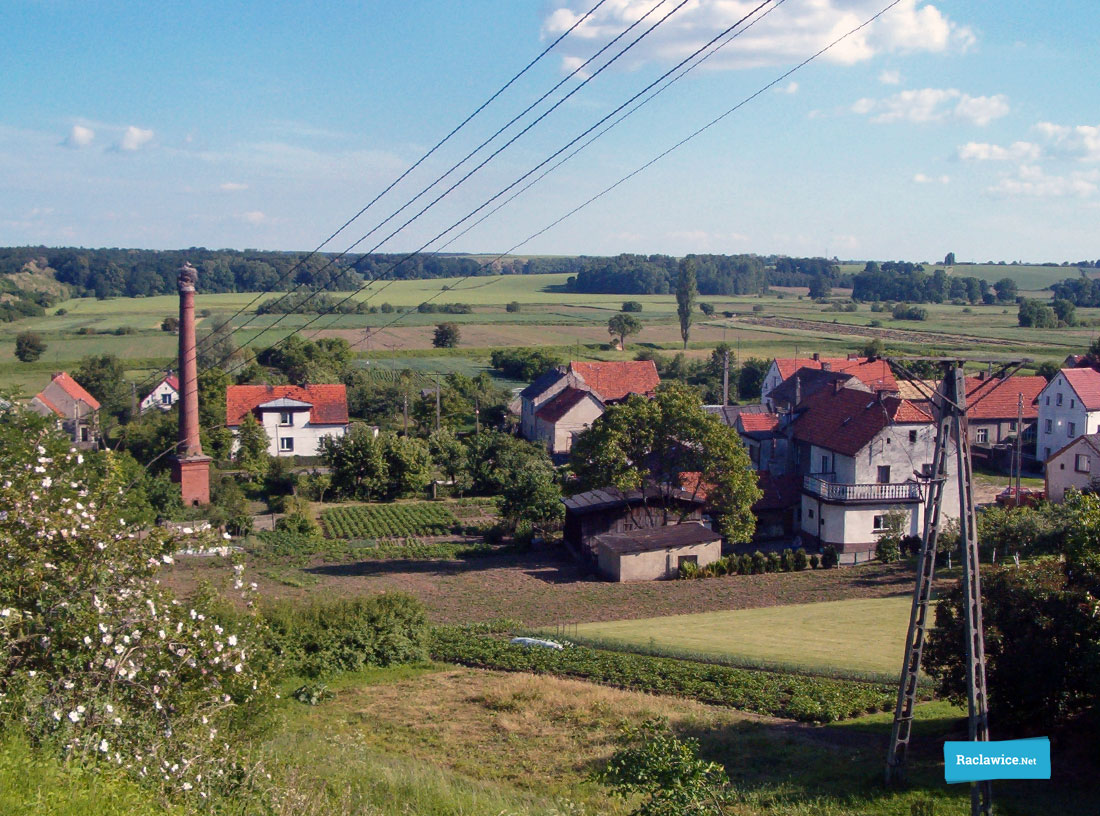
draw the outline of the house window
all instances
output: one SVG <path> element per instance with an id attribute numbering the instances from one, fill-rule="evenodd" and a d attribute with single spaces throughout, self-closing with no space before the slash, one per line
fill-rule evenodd
<path id="1" fill-rule="evenodd" d="M 829 460 L 828 456 L 821 456 L 821 473 L 824 474 L 829 473 Z"/>
<path id="2" fill-rule="evenodd" d="M 923 477 L 927 478 L 931 478 L 933 474 L 933 463 L 922 463 L 921 468 L 921 473 Z"/>
<path id="3" fill-rule="evenodd" d="M 1017 431 L 1017 424 L 1016 420 L 1011 420 L 1010 423 L 1010 431 L 1014 432 Z"/>
<path id="4" fill-rule="evenodd" d="M 1077 454 L 1075 457 L 1075 470 L 1079 473 L 1089 473 L 1091 461 L 1089 456 L 1086 454 Z"/>
<path id="5" fill-rule="evenodd" d="M 807 513 L 808 511 L 808 518 L 813 520 L 814 516 L 814 512 L 813 508 L 808 508 Z"/>
<path id="6" fill-rule="evenodd" d="M 873 532 L 881 532 L 887 530 L 886 523 L 886 515 L 877 515 L 873 517 Z"/>
<path id="7" fill-rule="evenodd" d="M 1059 392 L 1056 396 L 1056 405 L 1060 407 L 1063 403 L 1063 394 Z"/>
<path id="8" fill-rule="evenodd" d="M 1045 419 L 1044 429 L 1045 433 L 1053 433 L 1053 425 L 1051 419 Z"/>
<path id="9" fill-rule="evenodd" d="M 172 405 L 172 393 L 162 393 L 161 396 L 161 405 Z"/>
<path id="10" fill-rule="evenodd" d="M 1044 461 L 1049 459 L 1051 455 L 1051 448 L 1045 446 L 1044 451 Z"/>
<path id="11" fill-rule="evenodd" d="M 880 484 L 886 484 L 890 483 L 890 466 L 878 466 L 877 471 L 877 482 Z"/>
<path id="12" fill-rule="evenodd" d="M 1045 403 L 1048 407 L 1050 404 L 1050 398 L 1048 394 L 1045 399 Z"/>
<path id="13" fill-rule="evenodd" d="M 294 449 L 294 439 L 291 437 L 280 437 L 280 451 L 285 452 L 292 452 Z"/>
<path id="14" fill-rule="evenodd" d="M 1070 421 L 1067 425 L 1067 436 L 1073 439 L 1076 435 L 1075 431 L 1076 429 L 1076 424 Z"/>
<path id="15" fill-rule="evenodd" d="M 288 411 L 284 412 L 280 412 L 280 416 L 279 423 L 282 426 L 293 426 L 293 414 Z"/>
<path id="16" fill-rule="evenodd" d="M 1070 404 L 1070 409 L 1075 408 L 1075 400 L 1073 399 L 1071 399 Z"/>
<path id="17" fill-rule="evenodd" d="M 908 433 L 909 443 L 914 445 L 917 441 L 918 437 L 918 432 L 915 430 L 910 430 Z"/>
<path id="18" fill-rule="evenodd" d="M 89 436 L 89 428 L 83 425 L 80 429 L 80 442 L 88 442 L 90 437 Z"/>
<path id="19" fill-rule="evenodd" d="M 976 430 L 976 441 L 979 443 L 987 443 L 989 436 L 989 432 L 988 428 L 983 427 Z"/>

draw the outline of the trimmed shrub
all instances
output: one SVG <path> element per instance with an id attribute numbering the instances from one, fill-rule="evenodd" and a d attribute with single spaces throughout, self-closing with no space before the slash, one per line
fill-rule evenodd
<path id="1" fill-rule="evenodd" d="M 766 572 L 767 566 L 767 560 L 763 553 L 758 550 L 753 553 L 751 557 L 751 574 L 760 574 Z"/>
<path id="2" fill-rule="evenodd" d="M 782 571 L 789 572 L 793 570 L 793 558 L 792 551 L 788 549 L 785 549 L 780 556 L 780 567 Z"/>
<path id="3" fill-rule="evenodd" d="M 822 551 L 821 564 L 823 568 L 832 568 L 837 566 L 839 562 L 838 554 L 835 548 L 831 545 L 827 545 Z"/>
<path id="4" fill-rule="evenodd" d="M 747 575 L 754 573 L 754 566 L 752 557 L 747 554 L 741 554 L 738 558 L 738 574 Z"/>
<path id="5" fill-rule="evenodd" d="M 819 556 L 815 553 L 810 555 L 809 560 L 809 564 L 811 569 L 816 570 L 820 567 L 820 560 Z"/>
<path id="6" fill-rule="evenodd" d="M 769 552 L 766 557 L 766 565 L 765 572 L 776 572 L 780 571 L 782 563 L 778 554 L 774 552 Z"/>
<path id="7" fill-rule="evenodd" d="M 794 551 L 792 557 L 793 569 L 796 571 L 803 571 L 807 569 L 808 563 L 808 558 L 804 549 L 801 547 Z"/>

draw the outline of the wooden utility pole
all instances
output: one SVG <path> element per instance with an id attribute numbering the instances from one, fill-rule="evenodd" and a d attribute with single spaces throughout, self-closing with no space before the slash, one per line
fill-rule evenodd
<path id="1" fill-rule="evenodd" d="M 478 435 L 480 434 L 480 421 L 479 398 L 475 396 L 475 408 L 474 412 L 475 420 L 475 434 Z"/>
<path id="2" fill-rule="evenodd" d="M 440 383 L 438 375 L 436 376 L 435 411 L 435 429 L 437 432 L 440 428 L 441 410 L 441 402 Z"/>
<path id="3" fill-rule="evenodd" d="M 1015 489 L 1016 505 L 1018 508 L 1020 501 L 1021 482 L 1022 468 L 1022 445 L 1023 425 L 1022 421 L 1023 403 L 1023 398 L 1022 393 L 1018 395 L 1018 416 L 1016 426 L 1016 441 L 1015 448 L 1016 474 Z"/>
<path id="4" fill-rule="evenodd" d="M 409 418 L 408 411 L 408 393 L 403 393 L 403 418 L 404 436 L 408 438 L 408 422 Z"/>

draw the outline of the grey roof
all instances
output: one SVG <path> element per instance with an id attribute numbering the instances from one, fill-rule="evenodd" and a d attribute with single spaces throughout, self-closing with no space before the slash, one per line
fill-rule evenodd
<path id="1" fill-rule="evenodd" d="M 541 376 L 520 392 L 520 397 L 532 400 L 536 398 L 562 378 L 569 375 L 557 369 L 552 369 Z"/>
<path id="2" fill-rule="evenodd" d="M 667 494 L 656 486 L 651 485 L 646 488 L 644 495 L 640 490 L 623 491 L 612 487 L 583 492 L 562 500 L 568 510 L 578 514 L 584 514 L 622 505 L 638 504 L 648 500 L 659 499 Z M 674 499 L 701 505 L 705 503 L 703 499 L 688 491 L 676 488 L 668 494 Z"/>
<path id="3" fill-rule="evenodd" d="M 724 406 L 720 405 L 704 405 L 703 408 L 705 412 L 716 415 L 724 424 L 730 427 L 735 427 L 738 416 L 743 413 L 771 413 L 771 410 L 765 404 L 757 404 L 735 405 Z"/>
<path id="4" fill-rule="evenodd" d="M 722 536 L 697 522 L 684 523 L 636 530 L 620 533 L 607 533 L 594 537 L 598 547 L 620 554 L 638 553 L 703 544 L 722 540 Z"/>
<path id="5" fill-rule="evenodd" d="M 852 374 L 827 370 L 804 367 L 799 369 L 769 393 L 769 398 L 776 404 L 795 407 L 796 379 L 800 393 L 800 402 L 804 401 L 828 385 L 839 382 L 845 387 L 870 393 L 871 389 Z"/>

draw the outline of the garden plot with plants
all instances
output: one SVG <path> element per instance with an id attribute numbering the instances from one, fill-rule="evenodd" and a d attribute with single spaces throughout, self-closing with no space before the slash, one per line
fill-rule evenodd
<path id="1" fill-rule="evenodd" d="M 396 504 L 344 506 L 324 510 L 319 517 L 326 537 L 345 539 L 375 539 L 446 535 L 452 533 L 459 520 L 446 504 L 428 502 L 397 503 Z"/>

